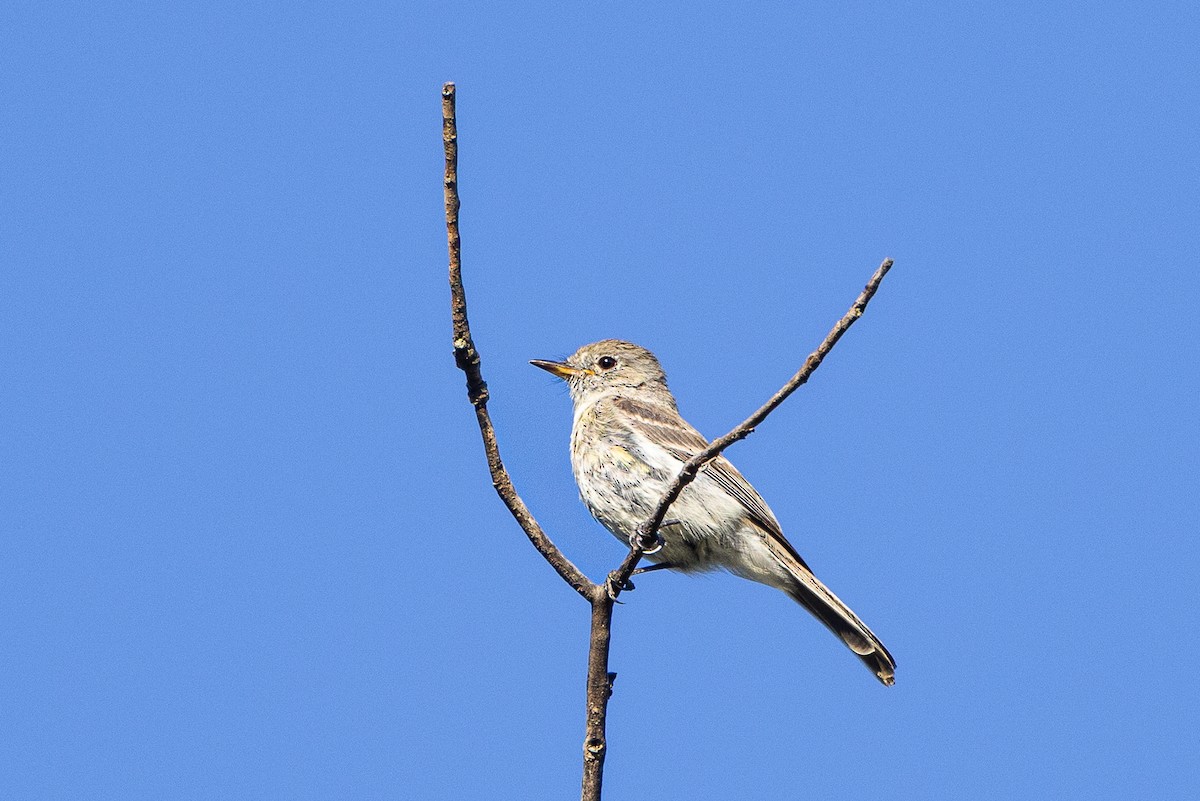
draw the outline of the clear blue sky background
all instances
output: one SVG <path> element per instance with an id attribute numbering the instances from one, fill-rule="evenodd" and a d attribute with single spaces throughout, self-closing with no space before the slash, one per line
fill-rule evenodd
<path id="1" fill-rule="evenodd" d="M 1048 4 L 611 4 L 579 10 L 562 4 L 30 3 L 4 3 L 0 167 L 0 796 L 7 799 L 570 798 L 578 791 L 587 609 L 538 557 L 493 493 L 450 344 L 441 185 L 440 82 L 459 82 L 465 274 L 503 450 L 520 491 L 560 546 L 594 578 L 615 566 L 623 552 L 578 503 L 568 464 L 569 399 L 553 379 L 525 364 L 606 336 L 634 339 L 660 354 L 687 418 L 712 437 L 738 423 L 797 368 L 885 255 L 897 263 L 871 308 L 808 385 L 730 456 L 770 502 L 799 551 L 886 641 L 899 663 L 897 687 L 881 688 L 830 635 L 780 593 L 729 577 L 646 576 L 616 614 L 607 798 L 1064 799 L 1193 798 L 1200 773 L 1197 740 L 1198 399 L 1196 254 L 1200 198 L 1200 14 L 1193 3 Z"/>

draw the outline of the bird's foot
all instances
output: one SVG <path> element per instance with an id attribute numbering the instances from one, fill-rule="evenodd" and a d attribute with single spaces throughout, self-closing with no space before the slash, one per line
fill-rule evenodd
<path id="1" fill-rule="evenodd" d="M 656 532 L 652 538 L 646 537 L 639 531 L 635 531 L 629 538 L 629 543 L 631 548 L 641 548 L 643 555 L 649 555 L 659 552 L 665 544 L 664 538 Z M 645 540 L 650 540 L 649 544 Z"/>
<path id="2" fill-rule="evenodd" d="M 616 579 L 616 571 L 612 571 L 608 576 L 605 582 L 605 589 L 609 599 L 617 603 L 623 603 L 618 598 L 619 593 L 623 591 L 633 591 L 635 588 L 633 582 L 627 579 L 621 587 L 618 587 Z"/>

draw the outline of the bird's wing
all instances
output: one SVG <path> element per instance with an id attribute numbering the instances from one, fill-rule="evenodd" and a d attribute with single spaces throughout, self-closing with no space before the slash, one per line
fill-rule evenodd
<path id="1" fill-rule="evenodd" d="M 743 506 L 749 516 L 765 533 L 769 547 L 780 549 L 776 557 L 792 576 L 794 583 L 787 592 L 840 638 L 886 686 L 894 683 L 895 662 L 882 643 L 860 619 L 818 579 L 784 536 L 778 522 L 761 497 L 728 460 L 720 456 L 703 468 L 702 474 L 710 477 L 726 492 Z M 634 432 L 659 445 L 682 464 L 709 445 L 703 436 L 679 416 L 674 408 L 619 396 L 610 400 Z"/>
<path id="2" fill-rule="evenodd" d="M 610 401 L 622 414 L 622 418 L 640 435 L 660 445 L 682 464 L 707 447 L 709 442 L 673 409 L 623 396 L 615 396 Z M 770 537 L 778 542 L 803 565 L 808 566 L 783 535 L 781 526 L 764 500 L 732 464 L 721 455 L 702 468 L 702 473 L 710 477 L 729 495 L 740 503 L 750 516 Z"/>

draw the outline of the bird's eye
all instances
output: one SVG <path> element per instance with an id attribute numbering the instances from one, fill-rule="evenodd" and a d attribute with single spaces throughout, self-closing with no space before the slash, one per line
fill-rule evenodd
<path id="1" fill-rule="evenodd" d="M 597 362 L 598 367 L 603 370 L 609 370 L 615 367 L 617 363 L 616 359 L 614 357 L 605 355 L 599 358 Z"/>

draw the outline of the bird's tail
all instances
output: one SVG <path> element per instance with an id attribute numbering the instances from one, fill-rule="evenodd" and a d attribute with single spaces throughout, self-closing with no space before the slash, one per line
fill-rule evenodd
<path id="1" fill-rule="evenodd" d="M 875 675 L 885 685 L 894 685 L 895 661 L 876 635 L 858 618 L 856 614 L 825 586 L 802 561 L 797 558 L 784 560 L 793 580 L 785 590 L 793 599 L 803 606 L 844 642 Z"/>

